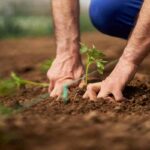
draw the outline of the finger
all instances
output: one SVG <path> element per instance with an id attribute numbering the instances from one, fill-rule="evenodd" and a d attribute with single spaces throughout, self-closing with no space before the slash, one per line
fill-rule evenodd
<path id="1" fill-rule="evenodd" d="M 91 90 L 92 91 L 88 91 L 89 99 L 92 100 L 96 100 L 97 99 L 97 95 L 96 92 Z"/>
<path id="2" fill-rule="evenodd" d="M 91 89 L 95 90 L 95 93 L 97 93 L 99 91 L 100 87 L 100 83 L 93 83 L 95 84 L 90 84 L 87 86 L 87 90 L 83 96 L 84 100 L 85 98 L 89 98 L 89 93 L 91 90 Z M 94 94 L 94 95 L 95 95 L 96 94 Z M 95 99 L 95 98 L 94 97 L 94 99 Z"/>
<path id="3" fill-rule="evenodd" d="M 125 100 L 125 99 L 121 91 L 118 91 L 113 93 L 114 97 L 117 102 L 121 102 L 121 101 Z"/>
<path id="4" fill-rule="evenodd" d="M 82 88 L 86 86 L 85 80 L 81 80 L 81 82 L 79 84 L 79 88 Z"/>
<path id="5" fill-rule="evenodd" d="M 110 96 L 108 96 L 103 99 L 108 100 L 111 102 L 115 102 L 114 98 Z"/>
<path id="6" fill-rule="evenodd" d="M 106 91 L 100 91 L 98 94 L 97 98 L 105 98 L 109 96 L 110 92 Z"/>
<path id="7" fill-rule="evenodd" d="M 106 98 L 110 93 L 108 91 L 102 90 L 98 93 L 97 99 L 98 98 Z"/>
<path id="8" fill-rule="evenodd" d="M 56 97 L 61 96 L 62 92 L 62 88 L 57 86 L 55 86 L 55 87 L 52 92 L 51 91 L 50 97 Z"/>
<path id="9" fill-rule="evenodd" d="M 85 99 L 89 98 L 91 100 L 96 100 L 96 93 L 95 92 L 91 90 L 87 90 L 83 96 L 84 100 Z"/>
<path id="10" fill-rule="evenodd" d="M 101 87 L 101 83 L 99 82 L 97 83 L 89 84 L 87 88 L 87 90 L 90 89 L 94 90 L 97 94 L 99 92 Z"/>
<path id="11" fill-rule="evenodd" d="M 54 82 L 52 80 L 49 85 L 48 92 L 51 93 L 54 87 Z"/>
<path id="12" fill-rule="evenodd" d="M 61 96 L 58 96 L 56 99 L 56 101 L 59 101 L 61 98 Z"/>
<path id="13" fill-rule="evenodd" d="M 87 90 L 83 96 L 84 99 L 89 98 L 88 94 Z"/>
<path id="14" fill-rule="evenodd" d="M 67 79 L 67 80 L 60 82 L 62 81 L 57 81 L 56 85 L 55 83 L 55 88 L 53 90 L 50 95 L 52 97 L 61 97 L 64 89 L 65 84 L 66 86 L 67 84 L 69 88 L 70 87 L 72 82 L 72 80 L 71 79 Z"/>
<path id="15" fill-rule="evenodd" d="M 96 98 L 96 90 L 95 90 L 93 85 L 90 86 L 90 84 L 87 88 L 88 95 L 90 100 L 95 100 Z"/>
<path id="16" fill-rule="evenodd" d="M 87 88 L 87 95 L 84 96 L 87 96 L 88 94 L 88 98 L 91 100 L 96 100 L 97 96 L 97 93 L 100 89 L 100 83 L 97 83 L 93 84 L 89 84 Z"/>

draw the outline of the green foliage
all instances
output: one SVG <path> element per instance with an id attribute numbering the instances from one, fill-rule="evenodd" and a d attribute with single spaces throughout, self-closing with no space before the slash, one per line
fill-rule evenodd
<path id="1" fill-rule="evenodd" d="M 21 78 L 17 77 L 15 73 L 11 73 L 11 75 L 9 79 L 3 80 L 1 78 L 0 83 L 0 95 L 3 96 L 12 94 L 23 85 L 24 85 L 24 83 Z"/>
<path id="2" fill-rule="evenodd" d="M 12 72 L 10 76 L 11 77 L 5 80 L 2 80 L 1 78 L 0 83 L 0 96 L 4 96 L 9 95 L 14 93 L 22 87 L 26 85 L 37 86 L 44 87 L 48 87 L 49 84 L 45 83 L 39 83 L 27 80 L 24 79 L 18 76 L 14 73 Z"/>
<path id="3" fill-rule="evenodd" d="M 50 17 L 41 16 L 35 17 L 37 16 L 16 16 L 10 17 L 4 16 L 0 16 L 0 38 L 10 38 L 17 37 L 32 36 L 36 37 L 37 36 L 44 36 L 51 35 L 53 32 L 52 27 L 52 23 Z"/>
<path id="4" fill-rule="evenodd" d="M 103 73 L 105 67 L 105 63 L 106 65 L 107 61 L 103 60 L 105 55 L 93 45 L 93 46 L 92 48 L 88 48 L 85 44 L 81 44 L 81 46 L 80 50 L 81 54 L 86 54 L 87 58 L 86 67 L 86 84 L 88 81 L 88 76 L 89 68 L 92 64 L 96 64 L 97 68 L 97 70 L 100 74 L 104 74 Z"/>
<path id="5" fill-rule="evenodd" d="M 52 21 L 51 17 L 47 16 L 13 16 L 9 17 L 5 16 L 0 16 L 0 38 L 10 38 L 19 37 L 30 36 L 34 37 L 43 36 L 49 36 L 53 34 L 53 28 Z M 95 31 L 94 27 L 91 24 L 90 20 L 87 15 L 83 14 L 82 14 L 80 18 L 80 31 L 83 32 Z"/>
<path id="6" fill-rule="evenodd" d="M 40 69 L 42 72 L 46 73 L 51 66 L 53 62 L 53 60 L 49 60 L 51 59 L 47 60 L 46 60 L 41 64 Z"/>
<path id="7" fill-rule="evenodd" d="M 23 32 L 19 25 L 15 23 L 17 22 L 14 21 L 14 17 L 4 16 L 6 17 L 1 18 L 3 17 L 0 17 L 0 38 L 7 37 L 11 35 L 13 35 L 17 36 L 21 34 Z"/>

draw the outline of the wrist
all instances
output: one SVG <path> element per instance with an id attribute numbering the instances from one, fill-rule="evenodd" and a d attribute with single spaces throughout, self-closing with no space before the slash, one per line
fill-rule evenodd
<path id="1" fill-rule="evenodd" d="M 114 69 L 109 76 L 109 78 L 107 79 L 115 80 L 117 79 L 116 83 L 117 82 L 119 81 L 120 85 L 121 85 L 123 90 L 124 86 L 132 80 L 138 68 L 138 66 L 131 62 L 127 60 L 122 57 L 121 57 L 118 62 Z"/>
<path id="2" fill-rule="evenodd" d="M 136 73 L 139 66 L 131 61 L 127 59 L 126 59 L 123 57 L 122 56 L 119 60 L 118 64 L 116 65 L 119 65 L 115 68 L 118 70 L 118 75 L 121 71 L 122 75 L 122 77 L 126 79 L 124 82 L 126 83 L 126 84 L 132 80 L 135 74 Z"/>
<path id="3" fill-rule="evenodd" d="M 56 53 L 56 57 L 59 57 L 72 56 L 76 58 L 76 57 L 79 58 L 80 56 L 80 45 L 78 44 L 59 44 L 57 47 Z"/>
<path id="4" fill-rule="evenodd" d="M 124 50 L 122 57 L 129 62 L 135 64 L 135 65 L 139 65 L 143 60 L 149 52 L 150 42 L 150 38 L 146 38 L 146 40 L 144 37 L 143 41 L 141 38 L 141 40 L 137 42 L 137 41 L 135 42 L 130 40 Z"/>
<path id="5" fill-rule="evenodd" d="M 79 51 L 65 51 L 61 53 L 57 53 L 56 58 L 55 59 L 60 62 L 62 63 L 70 61 L 69 62 L 73 64 L 74 64 L 78 63 L 76 64 L 81 63 L 82 65 L 82 61 L 80 53 L 77 52 Z"/>
<path id="6" fill-rule="evenodd" d="M 136 66 L 140 66 L 139 65 L 141 61 L 141 57 L 142 58 L 138 52 L 136 50 L 137 48 L 126 47 L 120 59 L 122 61 Z"/>
<path id="7" fill-rule="evenodd" d="M 138 68 L 139 64 L 132 59 L 132 57 L 128 57 L 127 55 L 122 55 L 119 60 L 118 64 L 122 64 L 121 65 L 133 68 L 136 68 L 134 69 Z"/>

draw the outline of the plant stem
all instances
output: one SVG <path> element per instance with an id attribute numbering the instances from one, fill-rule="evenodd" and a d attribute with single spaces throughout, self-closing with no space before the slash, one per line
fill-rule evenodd
<path id="1" fill-rule="evenodd" d="M 23 80 L 25 83 L 31 85 L 44 87 L 48 87 L 50 85 L 47 83 L 39 83 L 27 80 Z"/>

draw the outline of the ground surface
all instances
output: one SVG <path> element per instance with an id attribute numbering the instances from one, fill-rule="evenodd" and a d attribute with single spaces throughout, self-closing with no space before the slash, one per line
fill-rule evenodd
<path id="1" fill-rule="evenodd" d="M 121 103 L 110 102 L 105 100 L 91 101 L 81 99 L 85 90 L 71 89 L 70 100 L 69 104 L 65 104 L 61 101 L 57 101 L 51 98 L 47 98 L 43 101 L 32 107 L 18 114 L 8 118 L 1 117 L 0 122 L 0 149 L 17 150 L 68 150 L 72 149 L 75 150 L 86 149 L 91 150 L 104 149 L 127 150 L 133 149 L 148 150 L 150 149 L 150 82 L 149 78 L 150 66 L 149 56 L 144 62 L 142 66 L 139 70 L 139 73 L 136 77 L 125 89 L 124 94 L 129 100 Z M 0 41 L 0 61 L 1 59 L 0 68 L 0 77 L 7 77 L 11 71 L 14 71 L 26 78 L 37 81 L 47 81 L 45 75 L 38 70 L 40 62 L 50 57 L 53 58 L 55 54 L 54 38 L 42 38 L 34 39 L 30 39 L 6 40 Z M 85 33 L 82 38 L 84 43 L 91 45 L 94 43 L 97 47 L 104 50 L 109 59 L 115 59 L 120 55 L 126 41 L 120 41 L 119 39 L 115 39 L 95 33 Z M 27 103 L 39 95 L 46 93 L 46 89 L 36 88 L 27 88 L 23 89 L 12 97 L 0 97 L 0 102 L 6 106 L 13 108 L 17 105 L 22 105 L 22 103 Z"/>

